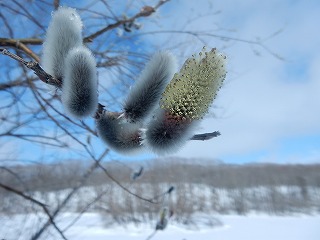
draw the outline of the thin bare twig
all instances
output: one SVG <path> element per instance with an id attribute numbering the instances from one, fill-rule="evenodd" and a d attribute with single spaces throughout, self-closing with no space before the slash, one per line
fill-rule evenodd
<path id="1" fill-rule="evenodd" d="M 144 7 L 136 14 L 133 17 L 119 20 L 111 24 L 110 24 L 103 28 L 88 36 L 83 38 L 83 42 L 88 43 L 86 42 L 91 42 L 96 38 L 106 32 L 116 28 L 122 25 L 134 22 L 137 19 L 143 17 L 147 17 L 151 15 L 153 13 L 160 7 L 167 2 L 169 2 L 169 0 L 160 0 L 154 7 L 146 6 Z M 0 46 L 10 46 L 18 48 L 24 51 L 29 55 L 35 60 L 39 63 L 39 59 L 36 54 L 31 54 L 30 49 L 29 50 L 27 49 L 25 44 L 37 45 L 41 45 L 44 41 L 42 39 L 32 38 L 23 38 L 19 39 L 5 38 L 0 38 Z M 56 10 L 59 6 L 60 2 L 59 0 L 54 0 L 53 5 Z"/>
<path id="2" fill-rule="evenodd" d="M 69 193 L 58 207 L 53 211 L 52 218 L 53 219 L 57 216 L 62 209 L 68 203 L 72 197 L 79 189 L 79 188 L 83 186 L 83 185 L 98 166 L 100 163 L 108 153 L 110 149 L 106 149 L 101 155 L 98 159 L 94 159 L 94 163 L 87 171 L 82 177 L 78 183 Z M 32 240 L 34 240 L 39 239 L 39 238 L 48 227 L 50 226 L 51 222 L 52 221 L 47 221 L 38 231 L 31 239 Z"/>
<path id="3" fill-rule="evenodd" d="M 120 20 L 114 23 L 110 24 L 94 33 L 88 36 L 83 39 L 84 42 L 92 42 L 94 38 L 95 38 L 101 35 L 106 32 L 125 24 L 129 23 L 133 23 L 136 19 L 143 17 L 147 17 L 151 15 L 153 13 L 161 6 L 170 0 L 162 0 L 158 2 L 154 7 L 146 6 L 141 9 L 139 13 L 135 14 L 133 17 Z"/>
<path id="4" fill-rule="evenodd" d="M 40 60 L 40 59 L 30 48 L 26 46 L 24 42 L 19 39 L 18 39 L 0 38 L 0 45 L 3 46 L 11 46 L 21 50 L 36 61 L 39 62 Z"/>
<path id="5" fill-rule="evenodd" d="M 104 191 L 97 196 L 97 197 L 81 210 L 77 217 L 76 217 L 62 230 L 65 231 L 71 227 L 80 219 L 83 214 L 84 213 L 94 204 L 102 198 L 109 190 L 108 188 L 106 191 Z"/>
<path id="6" fill-rule="evenodd" d="M 199 140 L 203 141 L 212 139 L 212 138 L 220 136 L 222 134 L 218 131 L 214 131 L 214 132 L 199 134 L 197 134 L 190 138 L 190 140 Z"/>
<path id="7" fill-rule="evenodd" d="M 59 8 L 60 2 L 59 0 L 54 0 L 54 4 L 53 2 L 54 6 L 54 9 L 57 10 Z"/>
<path id="8" fill-rule="evenodd" d="M 157 230 L 155 230 L 151 233 L 153 234 L 151 234 L 145 239 L 148 240 L 149 240 L 153 238 L 157 232 Z"/>
<path id="9" fill-rule="evenodd" d="M 17 42 L 18 42 L 29 45 L 41 45 L 43 44 L 43 40 L 42 39 L 34 38 L 19 38 L 15 39 L 9 38 L 0 38 L 0 45 L 3 46 L 15 46 Z"/>
<path id="10" fill-rule="evenodd" d="M 149 198 L 143 197 L 131 191 L 120 183 L 117 179 L 110 174 L 106 168 L 99 163 L 98 164 L 99 168 L 101 168 L 107 176 L 109 178 L 118 185 L 118 186 L 131 195 L 132 195 L 141 200 L 154 204 L 158 204 L 161 202 L 155 201 L 152 199 L 154 198 Z"/>
<path id="11" fill-rule="evenodd" d="M 0 187 L 17 195 L 41 207 L 47 216 L 48 216 L 49 220 L 48 221 L 50 225 L 51 223 L 58 232 L 63 239 L 67 240 L 63 233 L 56 224 L 54 220 L 54 218 L 50 213 L 47 207 L 47 205 L 25 194 L 21 191 L 4 184 L 0 182 Z"/>

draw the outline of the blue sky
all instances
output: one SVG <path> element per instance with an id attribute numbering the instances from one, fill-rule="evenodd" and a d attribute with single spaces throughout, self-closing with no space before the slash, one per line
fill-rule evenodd
<path id="1" fill-rule="evenodd" d="M 219 138 L 205 142 L 191 142 L 175 155 L 183 157 L 211 157 L 220 159 L 224 161 L 238 163 L 255 161 L 260 162 L 293 162 L 320 162 L 320 48 L 320 35 L 315 24 L 320 21 L 320 5 L 318 1 L 259 1 L 255 0 L 237 1 L 233 0 L 219 1 L 212 1 L 200 0 L 198 1 L 174 1 L 166 6 L 179 9 L 177 12 L 162 13 L 158 16 L 168 19 L 166 24 L 170 24 L 169 15 L 174 14 L 176 21 L 171 24 L 171 28 L 178 29 L 183 26 L 183 18 L 190 16 L 203 16 L 189 24 L 186 29 L 198 31 L 213 29 L 212 33 L 229 37 L 247 40 L 266 39 L 263 43 L 272 53 L 258 45 L 250 44 L 238 41 L 221 42 L 214 38 L 206 38 L 207 45 L 220 49 L 227 55 L 229 72 L 226 83 L 211 111 L 217 118 L 206 118 L 201 125 L 199 132 L 218 130 L 223 134 Z M 203 43 L 189 37 L 191 47 L 186 48 L 187 52 L 200 50 Z M 273 54 L 280 56 L 283 60 L 277 59 Z M 278 31 L 281 33 L 268 38 Z M 209 14 L 220 10 L 219 14 Z"/>
<path id="2" fill-rule="evenodd" d="M 228 73 L 226 82 L 208 116 L 197 129 L 197 133 L 219 130 L 223 134 L 218 138 L 204 142 L 191 141 L 173 156 L 211 158 L 234 163 L 258 162 L 295 163 L 320 162 L 320 35 L 317 24 L 320 20 L 320 2 L 314 1 L 272 0 L 268 1 L 250 0 L 229 0 L 221 1 L 199 0 L 195 1 L 171 0 L 152 16 L 146 20 L 140 20 L 144 27 L 136 33 L 143 33 L 139 39 L 137 47 L 160 50 L 169 49 L 176 55 L 180 64 L 192 54 L 200 51 L 204 44 L 210 47 L 216 47 L 228 56 Z M 64 150 L 54 152 L 49 148 L 44 149 L 35 147 L 32 151 L 23 147 L 16 151 L 16 142 L 9 140 L 1 150 L 0 155 L 23 158 L 30 160 L 38 160 L 45 156 L 49 159 L 66 158 L 74 158 L 82 155 L 80 147 L 76 155 Z M 242 41 L 223 41 L 219 38 L 201 35 L 201 41 L 192 35 L 171 33 L 182 30 L 229 37 Z M 126 160 L 146 159 L 158 157 L 150 153 L 139 156 L 119 157 Z M 96 152 L 101 152 L 105 147 L 98 139 L 94 139 Z M 263 46 L 247 43 L 241 40 L 258 41 L 263 40 Z M 112 153 L 109 157 L 113 159 L 119 158 L 118 154 Z M 169 31 L 161 34 L 151 32 Z M 150 5 L 156 1 L 146 1 Z M 281 56 L 282 61 L 274 55 Z"/>

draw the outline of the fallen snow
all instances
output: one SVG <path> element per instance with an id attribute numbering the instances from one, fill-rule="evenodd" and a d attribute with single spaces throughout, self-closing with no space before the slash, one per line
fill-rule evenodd
<path id="1" fill-rule="evenodd" d="M 182 239 L 191 240 L 197 240 L 201 239 L 205 240 L 209 239 L 230 240 L 247 240 L 251 239 L 268 240 L 282 240 L 286 239 L 295 240 L 320 240 L 320 216 L 285 217 L 269 216 L 263 215 L 265 216 L 251 216 L 247 217 L 241 216 L 221 216 L 220 219 L 224 224 L 223 226 L 213 228 L 203 227 L 199 226 L 199 230 L 189 230 L 175 225 L 171 225 L 164 231 L 159 232 L 151 239 L 155 240 L 159 239 L 174 240 Z M 99 227 L 90 227 L 86 228 L 80 226 L 73 229 L 73 233 L 67 234 L 70 239 L 94 240 L 111 239 L 123 240 L 136 239 L 145 239 L 154 231 L 149 227 L 140 227 L 138 228 L 132 225 L 126 228 L 120 227 L 109 229 L 103 229 Z"/>
<path id="2" fill-rule="evenodd" d="M 300 216 L 283 216 L 253 215 L 245 216 L 229 215 L 227 216 L 217 216 L 222 221 L 223 225 L 218 227 L 210 227 L 199 224 L 198 227 L 187 228 L 176 224 L 170 224 L 165 231 L 160 231 L 156 233 L 152 240 L 158 240 L 162 239 L 171 240 L 209 240 L 213 239 L 224 240 L 257 240 L 281 240 L 285 239 L 296 240 L 320 240 L 320 216 L 310 216 L 306 215 Z M 118 226 L 110 228 L 106 228 L 98 213 L 87 213 L 81 216 L 79 221 L 65 232 L 66 237 L 70 240 L 104 240 L 109 239 L 124 240 L 135 239 L 144 240 L 154 232 L 150 224 L 145 224 L 137 226 L 132 224 L 125 226 L 127 227 Z M 0 239 L 11 240 L 19 240 L 30 239 L 30 232 L 41 225 L 43 215 L 28 215 L 16 215 L 12 217 L 8 217 L 0 216 Z M 72 213 L 62 215 L 57 220 L 57 224 L 62 229 L 68 225 L 77 214 Z M 45 234 L 42 239 L 51 240 L 60 238 L 53 229 L 50 229 L 51 234 Z"/>

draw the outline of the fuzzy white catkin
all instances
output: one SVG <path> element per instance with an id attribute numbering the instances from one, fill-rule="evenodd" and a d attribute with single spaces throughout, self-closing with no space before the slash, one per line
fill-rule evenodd
<path id="1" fill-rule="evenodd" d="M 66 57 L 65 62 L 64 71 L 63 73 L 64 77 L 62 85 L 62 93 L 61 97 L 63 105 L 67 114 L 73 117 L 78 118 L 82 118 L 94 114 L 96 110 L 98 104 L 97 81 L 97 74 L 95 58 L 93 56 L 90 50 L 83 46 L 82 46 L 71 49 Z"/>
<path id="2" fill-rule="evenodd" d="M 63 75 L 64 64 L 64 60 L 69 50 L 75 47 L 82 45 L 82 27 L 83 25 L 79 15 L 78 14 L 75 9 L 67 7 L 61 7 L 52 14 L 52 18 L 47 30 L 46 37 L 43 46 L 42 64 L 45 71 L 58 79 L 62 79 Z"/>
<path id="3" fill-rule="evenodd" d="M 141 144 L 141 123 L 130 123 L 125 121 L 121 118 L 119 118 L 119 114 L 114 113 L 110 112 L 104 111 L 96 121 L 96 124 L 98 135 L 111 149 L 119 153 L 124 154 L 133 154 L 139 152 L 143 147 Z"/>
<path id="4" fill-rule="evenodd" d="M 159 52 L 154 55 L 146 65 L 143 71 L 135 84 L 132 88 L 124 104 L 124 109 L 125 115 L 128 120 L 133 122 L 137 121 L 141 121 L 151 113 L 158 104 L 162 94 L 169 81 L 171 80 L 176 70 L 176 61 L 174 57 L 171 53 L 167 52 Z"/>
<path id="5" fill-rule="evenodd" d="M 143 142 L 151 151 L 159 155 L 171 154 L 179 150 L 182 146 L 186 144 L 188 140 L 192 137 L 194 128 L 197 126 L 198 121 L 178 121 L 170 116 L 166 111 L 162 109 L 158 109 L 155 116 L 151 120 L 148 124 L 147 132 L 146 130 L 145 134 L 145 138 Z"/>

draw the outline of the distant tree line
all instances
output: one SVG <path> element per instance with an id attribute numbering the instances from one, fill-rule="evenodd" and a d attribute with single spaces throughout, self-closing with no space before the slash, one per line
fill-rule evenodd
<path id="1" fill-rule="evenodd" d="M 264 212 L 272 214 L 288 214 L 297 212 L 310 213 L 320 210 L 320 164 L 246 164 L 240 165 L 219 163 L 202 165 L 200 160 L 192 163 L 178 159 L 159 160 L 134 163 L 110 162 L 103 165 L 119 184 L 133 193 L 144 198 L 159 201 L 159 205 L 142 200 L 123 190 L 119 185 L 107 178 L 104 172 L 98 171 L 89 177 L 85 184 L 78 192 L 76 197 L 65 207 L 64 211 L 83 212 L 88 210 L 100 212 L 104 217 L 106 224 L 134 222 L 146 222 L 157 218 L 160 208 L 166 206 L 174 212 L 174 220 L 187 224 L 193 224 L 193 214 L 200 212 L 218 214 L 246 214 L 251 211 Z M 0 168 L 0 182 L 22 191 L 53 206 L 58 206 L 70 189 L 74 187 L 88 167 L 86 162 L 69 161 L 46 165 L 27 165 L 11 166 L 10 171 L 4 168 Z M 35 211 L 35 206 L 30 203 L 23 202 L 19 197 L 0 188 L 0 213 L 5 214 L 10 214 Z M 135 181 L 131 176 L 140 169 L 144 171 Z M 165 194 L 170 187 L 175 187 L 171 194 Z M 216 219 L 211 218 L 208 224 L 216 224 Z"/>
<path id="2" fill-rule="evenodd" d="M 139 182 L 151 183 L 155 182 L 160 183 L 173 183 L 171 184 L 183 183 L 204 184 L 218 188 L 244 188 L 262 186 L 298 186 L 320 187 L 320 164 L 273 164 L 269 163 L 255 164 L 241 164 L 243 165 L 221 163 L 205 165 L 199 164 L 195 161 L 194 163 L 184 163 L 182 159 L 177 160 L 173 159 L 167 160 L 157 159 L 153 161 L 132 163 L 124 163 L 116 161 L 106 163 L 105 166 L 120 182 L 127 183 L 132 181 L 131 176 L 133 172 L 143 165 L 143 177 L 139 179 Z M 87 168 L 89 164 L 84 161 L 69 161 L 43 165 L 44 164 L 10 166 L 10 170 L 5 167 L 0 167 L 0 181 L 18 189 L 33 191 L 55 191 L 70 188 L 76 183 Z M 86 186 L 107 184 L 109 180 L 102 171 L 98 171 L 88 179 Z M 0 188 L 0 192 L 5 191 Z"/>

